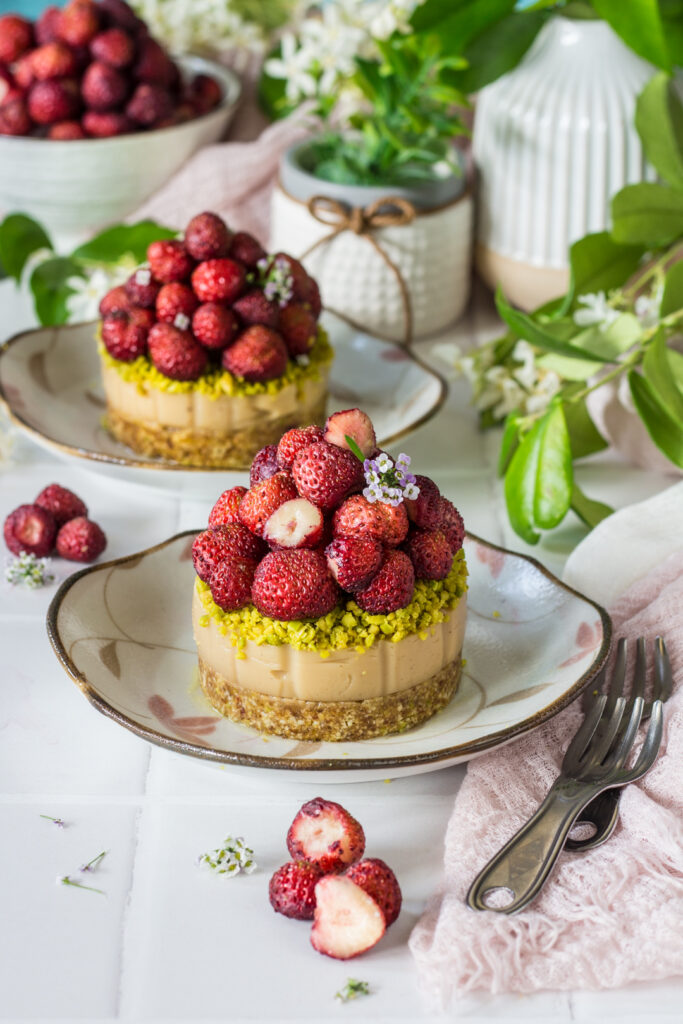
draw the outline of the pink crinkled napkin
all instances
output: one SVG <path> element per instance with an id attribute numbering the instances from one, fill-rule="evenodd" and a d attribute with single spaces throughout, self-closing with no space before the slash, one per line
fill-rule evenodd
<path id="1" fill-rule="evenodd" d="M 674 675 L 675 690 L 665 707 L 664 736 L 658 760 L 644 779 L 627 787 L 622 795 L 619 824 L 609 842 L 591 852 L 562 855 L 545 889 L 530 907 L 514 916 L 470 910 L 463 900 L 472 881 L 485 864 L 533 813 L 559 771 L 564 751 L 582 719 L 580 701 L 518 742 L 472 761 L 456 800 L 445 841 L 445 881 L 411 935 L 410 946 L 416 961 L 421 988 L 434 1004 L 446 1005 L 451 995 L 477 991 L 530 993 L 538 990 L 615 988 L 637 980 L 655 980 L 683 973 L 683 546 L 679 533 L 667 556 L 628 587 L 610 606 L 615 637 L 665 636 Z M 636 516 L 628 509 L 605 520 L 588 540 L 590 557 L 577 558 L 577 565 L 594 578 L 610 573 L 603 553 L 619 551 L 626 562 Z M 671 489 L 659 510 L 677 514 L 678 531 L 683 520 L 683 484 Z M 641 529 L 658 529 L 646 515 L 637 517 Z M 615 542 L 621 516 L 624 526 L 621 546 Z M 583 587 L 594 597 L 600 585 Z M 639 507 L 657 506 L 657 497 Z M 623 570 L 613 563 L 614 576 Z"/>

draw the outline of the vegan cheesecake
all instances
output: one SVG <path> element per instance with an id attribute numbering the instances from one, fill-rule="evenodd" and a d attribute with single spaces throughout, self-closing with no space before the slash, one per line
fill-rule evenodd
<path id="1" fill-rule="evenodd" d="M 249 488 L 235 486 L 221 495 L 210 513 L 208 528 L 195 538 L 192 555 L 196 573 L 192 612 L 202 688 L 212 705 L 225 716 L 267 734 L 304 740 L 350 741 L 401 732 L 424 721 L 450 703 L 460 680 L 466 613 L 467 569 L 463 553 L 464 526 L 459 512 L 429 477 L 409 473 L 410 457 L 401 454 L 396 461 L 377 449 L 374 430 L 367 414 L 355 409 L 332 414 L 323 430 L 316 426 L 287 430 L 278 443 L 259 452 L 252 465 Z"/>
<path id="2" fill-rule="evenodd" d="M 142 455 L 194 466 L 247 470 L 255 454 L 295 425 L 323 422 L 332 349 L 318 321 L 321 309 L 318 287 L 299 262 L 283 253 L 268 255 L 252 235 L 231 231 L 218 215 L 207 212 L 192 218 L 182 239 L 161 239 L 147 249 L 148 265 L 137 270 L 124 285 L 112 289 L 101 301 L 99 331 L 102 378 L 107 404 L 107 426 L 114 437 Z"/>

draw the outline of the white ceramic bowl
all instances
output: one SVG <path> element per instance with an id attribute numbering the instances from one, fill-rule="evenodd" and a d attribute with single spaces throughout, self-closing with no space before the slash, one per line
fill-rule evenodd
<path id="1" fill-rule="evenodd" d="M 235 111 L 241 88 L 238 78 L 223 66 L 196 56 L 185 56 L 177 59 L 182 71 L 188 75 L 207 74 L 218 80 L 223 91 L 223 100 L 213 111 L 180 125 L 104 139 L 58 141 L 41 138 L 0 136 L 0 208 L 5 212 L 23 212 L 40 221 L 58 244 L 66 245 L 80 241 L 89 233 L 126 217 L 165 182 L 199 148 L 222 137 Z"/>

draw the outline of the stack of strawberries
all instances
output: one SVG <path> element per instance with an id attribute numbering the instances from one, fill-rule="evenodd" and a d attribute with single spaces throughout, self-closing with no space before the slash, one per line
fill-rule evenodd
<path id="1" fill-rule="evenodd" d="M 305 359 L 316 341 L 321 304 L 317 285 L 296 259 L 281 253 L 269 257 L 255 238 L 246 232 L 233 233 L 218 215 L 206 211 L 194 217 L 187 226 L 183 240 L 154 241 L 147 250 L 149 267 L 136 271 L 125 285 L 113 289 L 101 300 L 102 341 L 114 359 L 129 362 L 146 355 L 160 372 L 173 380 L 192 381 L 219 365 L 236 377 L 249 382 L 264 382 L 282 376 L 290 359 Z"/>
<path id="2" fill-rule="evenodd" d="M 68 560 L 87 563 L 95 560 L 106 548 L 106 537 L 98 524 L 88 518 L 88 510 L 81 498 L 68 489 L 54 483 L 44 488 L 38 495 L 33 503 L 20 505 L 9 514 L 5 520 L 3 530 L 6 545 L 13 554 L 18 555 L 25 553 L 41 558 L 55 553 Z"/>
<path id="3" fill-rule="evenodd" d="M 205 114 L 218 105 L 223 97 L 219 83 L 208 75 L 199 75 L 184 83 L 179 68 L 162 46 L 148 34 L 146 25 L 123 0 L 70 0 L 62 10 L 55 6 L 47 7 L 35 24 L 15 13 L 0 17 L 0 135 L 47 135 L 49 139 L 66 140 L 116 136 L 127 133 L 171 126 Z"/>
<path id="4" fill-rule="evenodd" d="M 412 601 L 416 579 L 445 580 L 465 537 L 462 516 L 428 476 L 415 476 L 416 496 L 393 504 L 366 497 L 367 469 L 359 454 L 369 459 L 378 453 L 372 420 L 358 408 L 332 414 L 323 430 L 316 426 L 288 430 L 277 445 L 270 445 L 258 452 L 251 467 L 250 488 L 235 486 L 222 494 L 209 515 L 209 528 L 194 538 L 193 562 L 198 576 L 209 585 L 214 602 L 226 611 L 234 611 L 251 604 L 269 618 L 284 620 L 314 619 L 329 613 L 342 599 L 353 598 L 361 609 L 372 614 L 387 614 L 407 606 Z"/>

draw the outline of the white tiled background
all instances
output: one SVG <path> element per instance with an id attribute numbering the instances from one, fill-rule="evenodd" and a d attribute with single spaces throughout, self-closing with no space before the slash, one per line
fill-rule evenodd
<path id="1" fill-rule="evenodd" d="M 267 771 L 218 768 L 154 748 L 95 712 L 65 675 L 50 649 L 43 623 L 55 586 L 34 592 L 0 584 L 0 1019 L 21 1021 L 264 1021 L 389 1021 L 470 1019 L 480 1021 L 682 1021 L 683 985 L 676 981 L 604 993 L 547 993 L 534 997 L 470 998 L 431 1018 L 420 998 L 406 941 L 440 875 L 443 836 L 464 768 L 454 768 L 387 783 L 346 784 L 326 790 L 364 823 L 370 855 L 380 856 L 395 868 L 404 892 L 404 911 L 379 947 L 347 965 L 317 955 L 309 945 L 307 925 L 274 915 L 267 901 L 267 882 L 272 871 L 287 859 L 285 832 L 298 807 L 322 788 L 302 780 L 275 782 Z M 109 537 L 107 556 L 112 558 L 150 546 L 176 532 L 204 524 L 210 503 L 173 499 L 146 488 L 119 485 L 52 458 L 20 438 L 13 467 L 0 467 L 0 519 L 54 480 L 80 493 Z M 508 526 L 494 469 L 499 436 L 478 434 L 465 383 L 456 380 L 441 415 L 403 443 L 422 472 L 436 477 L 444 493 L 455 501 L 473 531 L 497 543 L 528 551 Z M 630 469 L 610 454 L 598 456 L 581 469 L 580 479 L 593 496 L 621 505 L 642 499 L 671 483 L 663 476 Z M 226 834 L 243 835 L 255 851 L 260 870 L 251 875 L 224 880 L 198 869 L 197 855 L 218 845 Z M 497 330 L 489 302 L 480 296 L 469 314 L 447 337 L 466 348 Z M 584 531 L 572 518 L 532 553 L 557 573 Z M 30 312 L 6 281 L 0 287 L 6 336 L 30 321 Z M 342 1007 L 333 996 L 350 975 L 368 980 L 374 994 Z M 57 884 L 68 873 L 107 891 L 105 896 Z M 96 875 L 79 877 L 78 867 L 105 849 L 109 851 Z M 59 829 L 40 814 L 64 818 L 68 827 Z M 74 568 L 56 560 L 59 579 Z M 431 343 L 423 342 L 418 352 L 430 361 Z"/>

